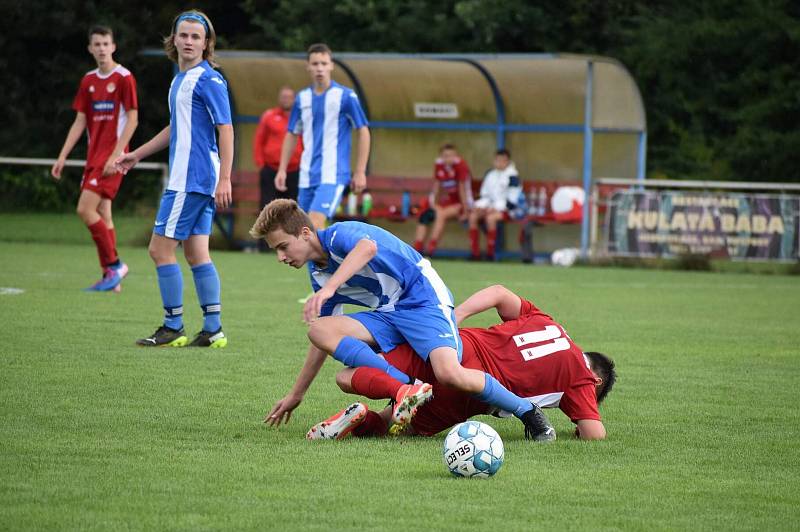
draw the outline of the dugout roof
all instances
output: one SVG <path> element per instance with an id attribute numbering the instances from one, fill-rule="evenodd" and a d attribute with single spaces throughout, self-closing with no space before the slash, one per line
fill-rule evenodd
<path id="1" fill-rule="evenodd" d="M 369 169 L 371 174 L 429 178 L 438 147 L 445 142 L 455 142 L 477 176 L 490 167 L 495 148 L 508 147 L 524 179 L 567 181 L 585 181 L 593 176 L 643 178 L 646 137 L 646 121 L 642 99 L 633 78 L 620 62 L 606 57 L 562 54 L 467 54 L 427 55 L 336 53 L 333 79 L 356 90 L 367 113 L 373 138 Z M 279 88 L 285 84 L 297 90 L 309 84 L 304 54 L 238 51 L 217 52 L 232 95 L 237 133 L 236 167 L 252 171 L 252 135 L 261 112 L 275 105 Z"/>

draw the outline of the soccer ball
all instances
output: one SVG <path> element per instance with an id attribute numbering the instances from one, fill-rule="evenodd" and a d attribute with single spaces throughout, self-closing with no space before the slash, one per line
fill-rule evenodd
<path id="1" fill-rule="evenodd" d="M 453 475 L 461 477 L 469 477 L 484 478 L 494 475 L 504 462 L 504 448 L 502 440 L 496 431 L 490 426 L 484 423 L 476 421 L 467 421 L 453 427 L 444 440 L 443 455 L 444 463 Z"/>
<path id="2" fill-rule="evenodd" d="M 574 248 L 564 248 L 562 249 L 558 249 L 553 252 L 551 256 L 551 261 L 553 265 L 568 267 L 572 266 L 576 261 L 579 254 L 579 250 Z"/>

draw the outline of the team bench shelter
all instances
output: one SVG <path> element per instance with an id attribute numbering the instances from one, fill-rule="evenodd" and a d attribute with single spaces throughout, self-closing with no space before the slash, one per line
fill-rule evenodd
<path id="1" fill-rule="evenodd" d="M 362 54 L 334 52 L 334 80 L 356 90 L 370 123 L 372 142 L 368 171 L 369 185 L 374 204 L 370 219 L 404 234 L 413 225 L 390 209 L 402 205 L 402 194 L 408 190 L 415 205 L 429 191 L 434 160 L 442 143 L 454 143 L 478 179 L 490 168 L 495 150 L 509 149 L 528 193 L 544 186 L 549 195 L 557 187 L 567 185 L 583 187 L 588 198 L 594 176 L 644 179 L 646 142 L 645 114 L 639 90 L 626 68 L 615 59 L 597 56 L 562 54 Z M 252 138 L 261 112 L 276 105 L 278 91 L 285 84 L 297 90 L 309 85 L 305 53 L 222 51 L 217 56 L 229 84 L 235 129 L 234 207 L 220 214 L 218 223 L 231 246 L 252 245 L 247 232 L 258 210 L 256 169 L 252 160 Z M 579 224 L 548 224 L 536 246 L 543 251 L 563 247 L 588 246 L 587 201 Z M 439 249 L 467 249 L 465 232 L 449 228 Z M 538 213 L 541 223 L 549 222 Z"/>

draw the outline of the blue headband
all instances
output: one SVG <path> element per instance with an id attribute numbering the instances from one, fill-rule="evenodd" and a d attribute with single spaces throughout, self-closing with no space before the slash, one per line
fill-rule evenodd
<path id="1" fill-rule="evenodd" d="M 209 28 L 208 23 L 205 18 L 198 14 L 194 13 L 186 13 L 179 16 L 175 24 L 175 31 L 178 25 L 181 21 L 188 21 L 199 22 L 205 29 L 207 38 L 209 34 Z"/>

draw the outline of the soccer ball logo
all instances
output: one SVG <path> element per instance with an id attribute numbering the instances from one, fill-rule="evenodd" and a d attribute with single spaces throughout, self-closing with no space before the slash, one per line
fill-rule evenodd
<path id="1" fill-rule="evenodd" d="M 444 463 L 453 475 L 463 477 L 470 477 L 485 478 L 493 475 L 498 471 L 504 460 L 504 448 L 502 440 L 496 431 L 485 423 L 474 421 L 467 421 L 452 428 L 444 440 L 443 455 Z"/>

